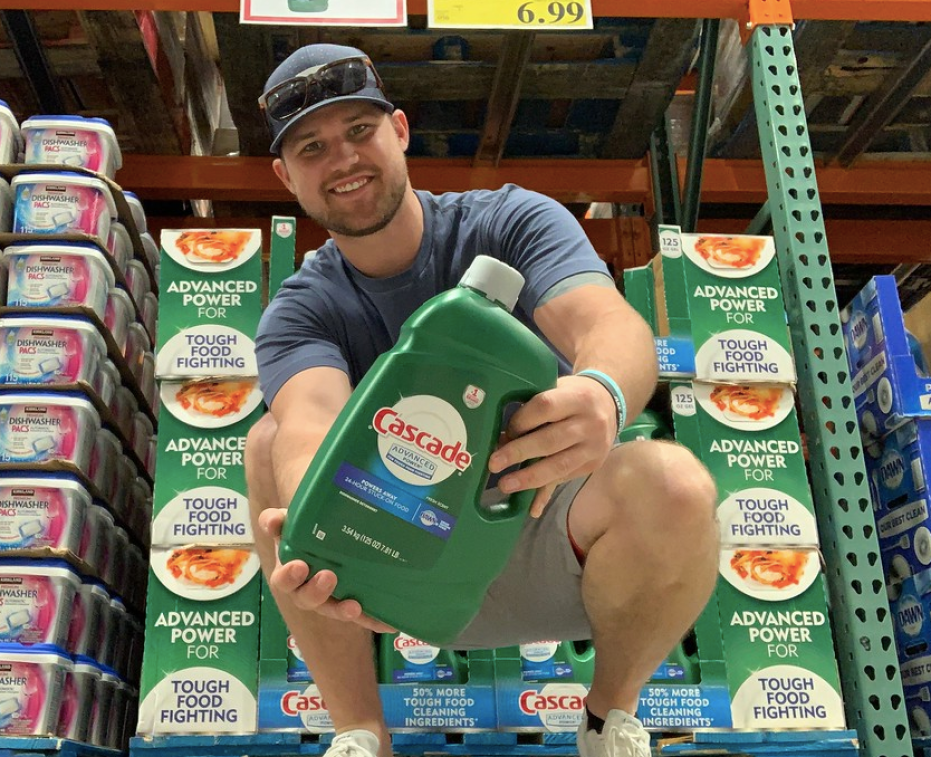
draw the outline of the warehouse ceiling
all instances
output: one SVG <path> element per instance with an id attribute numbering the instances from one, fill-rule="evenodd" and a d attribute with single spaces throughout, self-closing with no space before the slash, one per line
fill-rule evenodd
<path id="1" fill-rule="evenodd" d="M 668 117 L 668 139 L 681 157 L 687 151 L 701 24 L 685 19 L 596 19 L 594 30 L 552 33 L 428 30 L 423 16 L 411 16 L 408 29 L 384 29 L 242 26 L 234 13 L 147 11 L 5 11 L 0 32 L 0 94 L 20 121 L 36 113 L 63 113 L 105 117 L 113 124 L 124 155 L 161 156 L 166 168 L 174 155 L 267 156 L 268 138 L 255 103 L 268 73 L 296 47 L 320 40 L 360 47 L 374 60 L 391 99 L 407 113 L 413 127 L 412 158 L 467 159 L 475 168 L 529 158 L 562 161 L 640 160 L 647 154 L 653 129 Z M 806 21 L 796 24 L 795 43 L 815 157 L 834 166 L 856 166 L 872 161 L 931 161 L 931 23 Z M 707 155 L 714 159 L 753 159 L 760 155 L 744 52 L 734 22 L 721 24 Z M 146 201 L 150 216 L 205 214 L 235 218 L 301 213 L 291 202 L 252 202 L 244 185 L 241 200 L 206 203 Z M 703 206 L 703 217 L 753 215 L 755 209 Z M 927 207 L 911 209 L 915 217 L 928 219 Z M 862 207 L 863 216 L 884 212 L 879 207 Z M 852 285 L 860 278 L 854 265 Z"/>

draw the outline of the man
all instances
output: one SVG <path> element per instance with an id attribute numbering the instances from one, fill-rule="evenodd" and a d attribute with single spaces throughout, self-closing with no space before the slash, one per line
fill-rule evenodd
<path id="1" fill-rule="evenodd" d="M 713 482 L 699 462 L 679 445 L 647 441 L 615 446 L 619 425 L 640 413 L 654 391 L 657 369 L 650 329 L 623 299 L 574 218 L 555 201 L 517 187 L 438 196 L 412 190 L 404 159 L 410 136 L 406 116 L 388 101 L 371 61 L 358 49 L 322 44 L 301 48 L 274 70 L 259 101 L 273 136 L 274 170 L 308 215 L 329 231 L 331 239 L 284 285 L 264 315 L 256 341 L 262 386 L 271 411 L 249 432 L 245 463 L 258 549 L 272 592 L 324 697 L 338 734 L 328 753 L 332 757 L 391 757 L 391 744 L 383 719 L 372 658 L 372 631 L 387 631 L 353 600 L 337 601 L 331 596 L 339 576 L 327 570 L 314 572 L 299 560 L 281 566 L 275 551 L 288 504 L 330 425 L 373 360 L 394 343 L 403 320 L 428 298 L 455 285 L 476 254 L 496 256 L 521 271 L 527 282 L 513 313 L 552 344 L 562 367 L 558 386 L 526 402 L 510 419 L 506 440 L 491 457 L 490 472 L 496 474 L 522 461 L 539 458 L 533 465 L 500 476 L 498 493 L 537 489 L 530 514 L 510 563 L 492 586 L 479 615 L 453 647 L 489 648 L 542 639 L 594 639 L 596 668 L 578 741 L 582 757 L 647 757 L 650 740 L 635 716 L 640 688 L 697 617 L 714 587 L 718 559 Z"/>

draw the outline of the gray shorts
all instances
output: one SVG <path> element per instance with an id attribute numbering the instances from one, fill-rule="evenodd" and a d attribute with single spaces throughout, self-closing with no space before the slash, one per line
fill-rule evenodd
<path id="1" fill-rule="evenodd" d="M 540 519 L 528 518 L 510 560 L 503 571 L 490 587 L 478 615 L 450 647 L 456 649 L 488 649 L 548 639 L 563 640 L 582 640 L 591 638 L 591 627 L 582 602 L 581 589 L 582 568 L 571 545 L 567 530 L 568 510 L 587 478 L 579 478 L 558 486 Z M 503 497 L 498 490 L 488 490 L 482 500 L 487 504 Z"/>

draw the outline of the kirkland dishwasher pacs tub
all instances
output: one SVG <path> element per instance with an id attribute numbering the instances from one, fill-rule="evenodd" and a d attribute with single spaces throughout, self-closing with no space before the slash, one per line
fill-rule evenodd
<path id="1" fill-rule="evenodd" d="M 54 461 L 70 464 L 82 472 L 89 469 L 95 438 L 101 427 L 100 416 L 86 397 L 76 393 L 7 393 L 0 393 L 0 463 L 36 463 Z"/>
<path id="2" fill-rule="evenodd" d="M 59 560 L 40 560 L 10 559 L 0 562 L 0 641 L 25 645 L 49 644 L 65 648 L 74 597 L 81 586 L 81 578 L 66 562 Z"/>
<path id="3" fill-rule="evenodd" d="M 0 644 L 0 736 L 30 736 L 55 735 L 57 728 L 66 677 L 74 667 L 72 661 L 57 648 L 49 646 L 25 648 L 14 645 Z"/>
<path id="4" fill-rule="evenodd" d="M 72 172 L 23 172 L 13 178 L 12 184 L 15 200 L 13 232 L 19 234 L 60 234 L 70 232 L 83 233 L 95 238 L 103 248 L 107 245 L 111 221 L 117 217 L 116 207 L 108 186 L 103 180 Z"/>
<path id="5" fill-rule="evenodd" d="M 76 116 L 35 116 L 24 121 L 20 128 L 25 144 L 25 164 L 56 164 L 64 166 L 83 168 L 103 175 L 112 180 L 121 165 L 121 153 L 113 129 L 105 119 Z"/>
<path id="6" fill-rule="evenodd" d="M 0 164 L 13 164 L 19 162 L 22 145 L 22 139 L 20 127 L 14 115 L 5 101 L 0 100 Z"/>
<path id="7" fill-rule="evenodd" d="M 104 254 L 90 244 L 56 242 L 51 244 L 39 243 L 18 244 L 5 248 L 4 255 L 9 271 L 7 305 L 21 307 L 87 307 L 94 311 L 101 320 L 105 318 L 108 294 L 115 284 L 114 274 Z"/>
<path id="8" fill-rule="evenodd" d="M 98 330 L 88 320 L 54 317 L 0 317 L 0 384 L 72 384 L 83 381 L 93 386 L 96 375 L 106 357 L 106 345 Z"/>
<path id="9" fill-rule="evenodd" d="M 0 550 L 9 550 L 44 547 L 78 553 L 84 528 L 85 513 L 91 502 L 91 497 L 78 481 L 69 477 L 5 474 L 0 476 L 0 504 L 4 517 L 0 519 Z"/>

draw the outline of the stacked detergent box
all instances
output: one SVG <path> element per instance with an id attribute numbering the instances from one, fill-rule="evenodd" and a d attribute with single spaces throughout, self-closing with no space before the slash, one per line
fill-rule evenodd
<path id="1" fill-rule="evenodd" d="M 929 510 L 928 475 L 931 471 L 931 377 L 919 347 L 906 330 L 894 276 L 876 276 L 842 312 L 843 331 L 851 373 L 855 403 L 861 429 L 883 567 L 893 615 L 900 667 L 912 735 L 924 737 L 931 736 L 931 529 Z"/>
<path id="2" fill-rule="evenodd" d="M 155 484 L 143 671 L 137 735 L 255 733 L 257 724 L 257 664 L 259 648 L 260 571 L 251 530 L 243 460 L 247 432 L 264 411 L 258 384 L 253 340 L 261 311 L 261 234 L 257 230 L 223 229 L 219 230 L 163 230 L 161 237 L 162 316 L 158 327 L 156 371 L 160 395 L 158 470 Z"/>
<path id="3" fill-rule="evenodd" d="M 152 350 L 158 300 L 147 285 L 150 268 L 140 236 L 146 224 L 140 203 L 135 209 L 112 179 L 121 158 L 111 128 L 101 120 L 65 117 L 29 119 L 20 128 L 4 104 L 0 103 L 0 161 L 4 177 L 11 180 L 13 195 L 0 183 L 3 309 L 0 315 L 0 676 L 0 735 L 55 735 L 100 746 L 123 748 L 135 722 L 140 674 L 154 442 L 154 356 Z M 125 306 L 111 313 L 111 299 Z"/>
<path id="4" fill-rule="evenodd" d="M 716 481 L 722 550 L 716 590 L 695 628 L 700 671 L 700 699 L 718 700 L 719 686 L 726 686 L 730 726 L 751 729 L 843 729 L 844 716 L 817 531 L 793 389 L 795 375 L 773 240 L 767 237 L 683 234 L 675 227 L 660 228 L 660 253 L 651 264 L 655 283 L 658 336 L 693 346 L 694 362 L 689 371 L 666 370 L 676 440 L 690 448 L 707 467 Z M 662 725 L 663 706 L 640 712 L 647 725 Z M 663 687 L 650 683 L 647 699 L 663 704 Z"/>
<path id="5" fill-rule="evenodd" d="M 595 653 L 591 641 L 564 641 L 542 640 L 494 650 L 495 683 L 498 718 L 498 726 L 501 730 L 535 732 L 575 732 L 585 714 L 585 701 L 592 681 Z"/>

